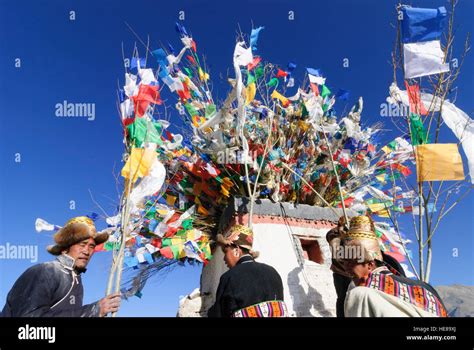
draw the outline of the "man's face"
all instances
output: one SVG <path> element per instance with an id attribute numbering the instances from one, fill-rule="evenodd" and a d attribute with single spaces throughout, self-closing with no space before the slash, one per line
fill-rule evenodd
<path id="1" fill-rule="evenodd" d="M 75 259 L 75 267 L 81 269 L 85 268 L 87 265 L 94 252 L 96 245 L 95 241 L 91 238 L 89 238 L 71 246 L 70 247 L 67 253 L 70 256 Z"/>
<path id="2" fill-rule="evenodd" d="M 352 275 L 355 282 L 362 282 L 366 280 L 370 273 L 374 268 L 375 265 L 374 262 L 365 262 L 361 263 L 356 260 L 345 260 L 344 263 L 344 267 L 346 271 L 347 272 Z"/>
<path id="3" fill-rule="evenodd" d="M 240 257 L 240 250 L 238 247 L 232 246 L 224 246 L 226 247 L 222 247 L 222 249 L 224 253 L 224 261 L 228 268 L 230 269 L 234 267 L 237 263 Z"/>

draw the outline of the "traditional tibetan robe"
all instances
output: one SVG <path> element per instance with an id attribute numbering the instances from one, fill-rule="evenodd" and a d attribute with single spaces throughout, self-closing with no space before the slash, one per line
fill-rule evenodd
<path id="1" fill-rule="evenodd" d="M 364 286 L 355 286 L 353 281 L 349 287 L 345 303 L 344 312 L 346 317 L 447 317 L 447 312 L 437 292 L 430 285 L 423 282 L 392 274 L 386 267 L 379 267 L 371 273 Z"/>
<path id="2" fill-rule="evenodd" d="M 216 302 L 211 308 L 208 313 L 208 317 L 283 317 L 287 316 L 287 310 L 283 298 L 283 286 L 281 277 L 273 267 L 262 263 L 255 262 L 253 258 L 249 255 L 243 255 L 238 262 L 237 265 L 222 275 L 219 284 L 216 295 Z"/>

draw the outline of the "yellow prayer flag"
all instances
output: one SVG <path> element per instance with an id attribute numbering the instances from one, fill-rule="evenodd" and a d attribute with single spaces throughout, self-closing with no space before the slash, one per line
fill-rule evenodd
<path id="1" fill-rule="evenodd" d="M 210 215 L 209 214 L 208 210 L 204 207 L 204 206 L 200 205 L 198 206 L 198 210 L 197 210 L 199 214 L 206 216 Z"/>
<path id="2" fill-rule="evenodd" d="M 199 66 L 198 71 L 199 77 L 201 81 L 207 81 L 209 78 L 209 74 L 204 72 Z"/>
<path id="3" fill-rule="evenodd" d="M 181 259 L 186 257 L 186 252 L 184 250 L 184 244 L 180 244 L 178 248 L 179 249 L 178 258 Z"/>
<path id="4" fill-rule="evenodd" d="M 385 180 L 385 174 L 381 174 L 381 175 L 376 176 L 376 178 L 379 182 L 383 183 L 387 182 Z"/>
<path id="5" fill-rule="evenodd" d="M 176 237 L 176 236 L 172 238 L 171 239 L 171 245 L 178 246 L 184 245 L 185 239 L 181 237 Z"/>
<path id="6" fill-rule="evenodd" d="M 170 207 L 174 206 L 175 201 L 176 203 L 176 198 L 178 197 L 174 196 L 168 194 L 166 197 L 166 205 L 167 203 Z"/>
<path id="7" fill-rule="evenodd" d="M 175 202 L 176 202 L 177 197 L 175 196 L 170 195 L 168 194 L 166 198 L 166 201 L 169 206 L 173 207 Z"/>
<path id="8" fill-rule="evenodd" d="M 373 204 L 368 204 L 370 211 L 376 213 L 382 211 L 386 209 L 386 205 L 383 203 L 371 203 Z"/>
<path id="9" fill-rule="evenodd" d="M 129 179 L 131 173 L 133 177 L 132 182 L 136 181 L 138 177 L 143 177 L 148 175 L 150 168 L 156 159 L 157 155 L 156 151 L 149 149 L 137 148 L 133 148 L 130 155 L 121 171 L 121 174 L 124 178 Z"/>
<path id="10" fill-rule="evenodd" d="M 392 152 L 392 149 L 390 147 L 386 146 L 384 146 L 383 148 L 382 146 L 382 151 L 387 154 Z"/>
<path id="11" fill-rule="evenodd" d="M 253 81 L 253 83 L 249 84 L 246 89 L 246 100 L 245 104 L 247 105 L 251 103 L 254 99 L 256 94 L 256 85 Z"/>
<path id="12" fill-rule="evenodd" d="M 271 95 L 272 99 L 277 99 L 281 102 L 283 107 L 287 107 L 289 104 L 289 100 L 285 97 L 279 93 L 275 90 L 274 90 Z"/>
<path id="13" fill-rule="evenodd" d="M 462 158 L 458 150 L 457 144 L 424 144 L 415 146 L 417 170 L 417 182 L 428 181 L 462 180 L 465 178 L 463 168 Z"/>
<path id="14" fill-rule="evenodd" d="M 169 211 L 165 209 L 157 209 L 158 214 L 159 214 L 164 217 L 165 216 L 169 213 Z"/>
<path id="15" fill-rule="evenodd" d="M 385 209 L 377 212 L 374 213 L 378 216 L 381 217 L 388 218 L 390 217 L 390 213 L 389 210 Z"/>

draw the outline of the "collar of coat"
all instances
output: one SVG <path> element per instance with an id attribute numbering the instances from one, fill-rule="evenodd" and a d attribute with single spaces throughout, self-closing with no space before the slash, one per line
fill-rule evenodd
<path id="1" fill-rule="evenodd" d="M 251 255 L 246 254 L 241 257 L 237 263 L 237 265 L 248 262 L 253 262 L 254 260 Z"/>
<path id="2" fill-rule="evenodd" d="M 57 260 L 61 265 L 64 268 L 71 271 L 75 271 L 77 273 L 82 273 L 86 272 L 86 269 L 77 269 L 74 267 L 75 261 L 75 259 L 70 256 L 66 254 L 61 254 L 56 258 Z"/>

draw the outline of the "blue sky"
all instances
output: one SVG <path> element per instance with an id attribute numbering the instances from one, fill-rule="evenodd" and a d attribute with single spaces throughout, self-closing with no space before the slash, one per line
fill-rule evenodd
<path id="1" fill-rule="evenodd" d="M 107 213 L 112 214 L 118 202 L 114 176 L 121 167 L 122 132 L 116 107 L 117 79 L 123 85 L 122 41 L 128 58 L 136 40 L 124 23 L 129 23 L 143 39 L 149 33 L 152 50 L 171 42 L 177 49 L 181 46 L 174 25 L 180 10 L 185 10 L 184 24 L 194 37 L 200 54 L 205 54 L 214 86 L 214 97 L 224 97 L 228 89 L 224 79 L 231 67 L 236 34 L 239 28 L 248 35 L 252 27 L 265 26 L 258 43 L 259 54 L 267 60 L 284 67 L 291 60 L 298 64 L 295 74 L 300 80 L 304 75 L 304 67 L 321 68 L 326 75 L 329 88 L 351 90 L 350 104 L 360 96 L 365 97 L 363 119 L 368 125 L 380 120 L 380 104 L 385 101 L 392 78 L 392 71 L 389 61 L 395 33 L 389 23 L 395 23 L 395 1 L 364 0 L 304 1 L 241 1 L 237 4 L 226 1 L 77 1 L 27 1 L 15 2 L 0 0 L 0 82 L 2 111 L 0 134 L 0 244 L 39 245 L 39 263 L 52 258 L 44 249 L 51 241 L 52 233 L 35 233 L 34 222 L 38 216 L 61 226 L 70 217 L 100 211 L 90 197 L 89 190 Z M 469 195 L 444 221 L 434 240 L 433 285 L 461 283 L 473 285 L 473 196 Z M 175 316 L 180 295 L 186 295 L 199 285 L 200 267 L 177 267 L 164 278 L 154 278 L 145 289 L 142 300 L 135 298 L 123 304 L 119 316 Z M 107 253 L 98 253 L 91 262 L 89 271 L 84 275 L 85 301 L 90 303 L 104 295 L 110 259 Z M 456 105 L 472 116 L 474 106 L 472 100 L 474 63 L 471 55 L 466 60 L 462 74 L 457 81 L 458 91 Z M 17 277 L 33 263 L 26 260 L 0 260 L 0 302 L 3 306 L 6 295 Z M 467 32 L 473 32 L 474 1 L 460 0 L 458 7 L 456 21 L 458 55 Z M 64 101 L 75 103 L 94 103 L 96 117 L 92 122 L 82 118 L 59 118 L 55 116 L 55 105 Z M 431 1 L 412 1 L 413 5 L 427 7 L 449 6 L 445 0 Z M 390 121 L 385 119 L 386 134 L 396 137 L 397 133 Z M 447 142 L 456 140 L 445 127 L 442 136 Z M 411 237 L 409 221 L 402 221 L 404 232 Z M 76 11 L 76 21 L 69 21 L 69 11 Z M 295 21 L 288 21 L 288 11 L 294 11 Z M 343 58 L 349 58 L 349 68 L 343 68 Z M 459 248 L 459 257 L 452 257 L 453 248 Z M 21 68 L 14 67 L 16 58 L 21 58 Z M 16 153 L 21 154 L 21 163 L 14 162 Z M 75 211 L 69 208 L 71 200 L 75 201 Z M 137 42 L 141 54 L 146 52 Z M 336 111 L 341 112 L 344 106 L 339 106 Z"/>

